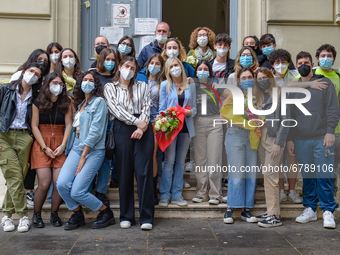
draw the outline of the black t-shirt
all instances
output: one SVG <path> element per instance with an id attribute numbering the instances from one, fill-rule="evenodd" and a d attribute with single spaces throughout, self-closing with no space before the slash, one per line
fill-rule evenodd
<path id="1" fill-rule="evenodd" d="M 56 102 L 54 102 L 51 110 L 50 113 L 44 114 L 39 113 L 39 124 L 44 124 L 61 125 L 65 125 L 65 114 L 62 113 L 57 110 L 57 107 L 58 103 Z M 39 110 L 39 103 L 36 98 L 33 103 Z M 57 117 L 56 115 L 57 112 Z"/>
<path id="2" fill-rule="evenodd" d="M 185 93 L 184 93 L 180 95 L 178 95 L 178 101 L 180 106 L 183 107 L 184 102 L 185 98 Z M 181 133 L 188 133 L 188 129 L 187 128 L 185 118 L 184 120 L 183 127 L 180 132 Z"/>
<path id="3" fill-rule="evenodd" d="M 113 74 L 109 75 L 103 75 L 99 73 L 97 73 L 104 88 L 105 84 L 110 83 L 112 83 L 112 79 L 114 75 Z"/>

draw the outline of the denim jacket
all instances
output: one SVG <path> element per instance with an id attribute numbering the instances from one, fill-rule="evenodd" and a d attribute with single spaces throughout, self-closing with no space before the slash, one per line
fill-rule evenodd
<path id="1" fill-rule="evenodd" d="M 81 151 L 84 149 L 85 145 L 91 147 L 91 150 L 105 149 L 105 144 L 106 134 L 108 119 L 108 110 L 104 99 L 100 97 L 95 97 L 93 96 L 85 107 L 83 111 L 80 116 L 79 122 L 80 126 L 79 147 Z M 73 127 L 71 131 L 69 139 L 66 150 L 66 155 L 71 151 L 75 137 L 75 128 Z M 79 111 L 85 101 L 85 99 L 78 107 L 77 113 Z"/>
<path id="2" fill-rule="evenodd" d="M 196 104 L 196 87 L 195 83 L 191 83 L 190 85 L 189 83 L 189 88 L 184 90 L 185 96 L 183 107 L 190 107 L 191 109 L 191 115 L 185 117 L 185 121 L 190 137 L 194 137 L 195 135 L 194 123 L 193 118 L 196 114 L 197 113 Z M 177 107 L 178 103 L 178 96 L 176 88 L 174 82 L 169 94 L 167 91 L 167 80 L 166 80 L 161 83 L 161 87 L 159 93 L 159 112 L 163 112 L 167 109 L 171 107 Z"/>

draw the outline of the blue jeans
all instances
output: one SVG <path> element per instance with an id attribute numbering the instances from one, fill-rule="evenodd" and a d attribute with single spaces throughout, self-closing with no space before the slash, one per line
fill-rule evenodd
<path id="1" fill-rule="evenodd" d="M 323 144 L 324 139 L 319 139 L 315 140 L 298 140 L 294 141 L 296 158 L 299 164 L 303 164 L 302 170 L 303 182 L 303 189 L 304 193 L 303 198 L 303 205 L 306 207 L 311 207 L 315 212 L 319 199 L 320 207 L 323 211 L 329 210 L 333 213 L 335 209 L 336 203 L 334 200 L 333 175 L 334 177 L 334 144 L 332 147 L 328 148 L 333 155 L 329 155 L 325 158 L 325 152 L 326 148 Z M 333 170 L 328 169 L 330 165 Z M 315 166 L 314 170 L 311 169 Z"/>
<path id="2" fill-rule="evenodd" d="M 179 133 L 175 139 L 172 142 L 166 149 L 164 153 L 165 155 L 163 171 L 161 178 L 160 185 L 160 189 L 161 199 L 175 200 L 182 197 L 184 168 L 186 155 L 189 148 L 190 142 L 190 138 L 189 133 Z"/>
<path id="3" fill-rule="evenodd" d="M 228 191 L 227 206 L 234 208 L 253 208 L 257 182 L 257 171 L 252 171 L 251 167 L 257 166 L 257 151 L 250 148 L 249 131 L 239 127 L 228 127 L 225 140 L 225 146 L 227 154 L 228 166 L 229 171 L 228 174 Z"/>
<path id="4" fill-rule="evenodd" d="M 79 138 L 75 138 L 74 143 L 72 149 L 67 158 L 62 168 L 57 181 L 57 188 L 60 195 L 65 202 L 69 210 L 74 210 L 79 207 L 80 203 L 84 205 L 93 211 L 98 211 L 101 207 L 103 205 L 101 201 L 88 191 L 89 185 L 92 184 L 95 175 L 98 171 L 104 159 L 105 155 L 105 150 L 92 150 L 88 153 L 86 157 L 86 161 L 83 167 L 80 172 L 75 176 L 82 152 L 80 151 L 78 146 L 79 142 Z"/>

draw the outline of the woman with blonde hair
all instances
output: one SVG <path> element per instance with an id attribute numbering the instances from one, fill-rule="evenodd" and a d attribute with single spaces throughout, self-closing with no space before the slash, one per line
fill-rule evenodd
<path id="1" fill-rule="evenodd" d="M 261 227 L 274 227 L 283 225 L 280 215 L 280 201 L 279 178 L 279 172 L 271 171 L 269 169 L 274 169 L 281 164 L 281 159 L 283 155 L 285 145 L 289 130 L 289 128 L 282 125 L 282 121 L 290 118 L 290 111 L 289 104 L 286 108 L 286 115 L 282 115 L 282 112 L 280 98 L 280 88 L 277 84 L 272 73 L 268 68 L 260 67 L 255 74 L 254 94 L 256 99 L 256 104 L 264 110 L 268 110 L 276 106 L 276 110 L 272 113 L 265 116 L 264 124 L 261 128 L 262 135 L 258 149 L 258 153 L 261 165 L 266 166 L 269 171 L 264 172 L 264 183 L 267 212 L 257 217 L 258 223 Z M 266 119 L 270 120 L 274 119 L 278 121 L 271 121 L 267 126 Z M 273 97 L 275 93 L 277 97 Z"/>
<path id="2" fill-rule="evenodd" d="M 194 69 L 190 64 L 185 61 L 187 61 L 187 57 L 184 49 L 181 43 L 178 39 L 174 38 L 170 38 L 165 44 L 164 50 L 163 51 L 161 55 L 166 62 L 168 58 L 178 58 L 181 62 L 183 66 L 185 71 L 186 77 L 189 77 L 194 78 L 195 73 Z"/>
<path id="3" fill-rule="evenodd" d="M 170 107 L 176 107 L 179 105 L 182 107 L 190 107 L 190 110 L 185 109 L 185 118 L 183 127 L 178 135 L 166 149 L 164 152 L 165 157 L 164 162 L 163 172 L 161 177 L 160 188 L 161 199 L 158 206 L 168 206 L 169 202 L 182 206 L 186 206 L 187 202 L 182 196 L 184 167 L 185 159 L 190 143 L 190 138 L 195 136 L 194 122 L 193 118 L 197 112 L 196 107 L 196 91 L 194 82 L 188 85 L 184 67 L 180 59 L 172 57 L 167 59 L 165 66 L 165 73 L 167 80 L 162 82 L 159 94 L 159 112 L 163 112 Z"/>
<path id="4" fill-rule="evenodd" d="M 238 72 L 243 68 L 250 68 L 254 73 L 260 65 L 258 64 L 256 53 L 249 47 L 242 47 L 240 51 L 238 53 L 234 63 L 234 68 L 235 72 L 229 75 L 227 83 L 230 85 L 237 85 L 237 81 L 236 77 Z"/>
<path id="5" fill-rule="evenodd" d="M 213 31 L 206 27 L 197 27 L 192 33 L 190 39 L 189 48 L 192 49 L 188 52 L 187 57 L 193 57 L 195 61 L 193 67 L 195 67 L 197 63 L 201 60 L 205 60 L 210 61 L 216 56 L 216 51 L 214 50 L 214 46 L 215 34 Z"/>

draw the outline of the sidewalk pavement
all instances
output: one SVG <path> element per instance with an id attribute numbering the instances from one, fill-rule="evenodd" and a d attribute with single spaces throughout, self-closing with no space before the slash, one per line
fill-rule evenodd
<path id="1" fill-rule="evenodd" d="M 255 223 L 249 223 L 236 219 L 234 224 L 224 224 L 222 219 L 156 219 L 154 223 L 154 229 L 148 232 L 140 230 L 139 223 L 129 229 L 120 229 L 118 224 L 99 230 L 91 229 L 91 221 L 87 220 L 86 226 L 73 231 L 66 231 L 62 228 L 52 227 L 47 221 L 45 228 L 41 229 L 32 228 L 28 233 L 10 232 L 4 232 L 0 229 L 0 254 L 32 254 L 36 255 L 41 254 L 196 254 L 207 254 L 211 255 L 218 254 L 277 254 L 340 254 L 340 216 L 335 216 L 339 228 L 332 230 L 323 228 L 323 220 L 305 224 L 299 224 L 291 220 L 284 220 L 283 226 L 274 228 L 265 229 L 260 227 Z M 14 221 L 16 225 L 19 221 Z"/>

